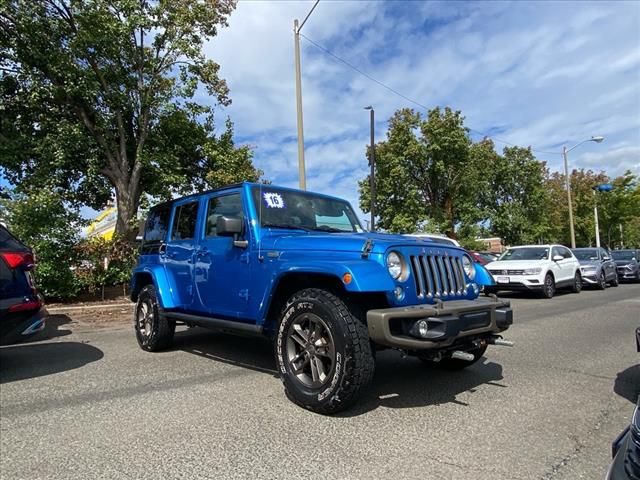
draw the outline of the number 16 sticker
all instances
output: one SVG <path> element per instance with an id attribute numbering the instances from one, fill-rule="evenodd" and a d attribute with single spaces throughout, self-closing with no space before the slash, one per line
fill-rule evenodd
<path id="1" fill-rule="evenodd" d="M 266 203 L 267 208 L 285 208 L 285 204 L 283 200 L 281 195 L 278 193 L 267 192 L 263 193 L 263 197 Z"/>

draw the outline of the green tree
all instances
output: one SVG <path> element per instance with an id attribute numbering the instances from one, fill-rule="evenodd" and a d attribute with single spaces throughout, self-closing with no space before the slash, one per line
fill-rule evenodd
<path id="1" fill-rule="evenodd" d="M 572 197 L 572 209 L 574 220 L 574 229 L 576 241 L 576 246 L 595 246 L 594 195 L 593 186 L 609 182 L 609 177 L 603 172 L 595 172 L 591 170 L 577 169 L 571 172 L 570 180 Z M 548 206 L 546 214 L 550 220 L 549 241 L 570 245 L 571 243 L 569 224 L 568 201 L 566 192 L 565 175 L 559 172 L 552 172 L 545 181 L 545 188 L 548 192 Z"/>
<path id="2" fill-rule="evenodd" d="M 26 191 L 25 185 L 45 187 L 57 192 L 70 202 L 100 208 L 114 189 L 118 211 L 116 230 L 120 235 L 129 232 L 143 193 L 162 194 L 203 186 L 190 184 L 192 179 L 206 179 L 209 172 L 222 170 L 207 154 L 217 151 L 213 133 L 212 108 L 199 105 L 193 100 L 197 92 L 206 93 L 213 102 L 223 105 L 230 104 L 227 85 L 219 76 L 219 65 L 204 56 L 202 46 L 222 28 L 235 7 L 235 0 L 39 0 L 0 0 L 0 99 L 0 154 L 2 170 L 13 184 Z M 236 153 L 239 157 L 229 161 L 234 167 L 239 158 L 250 159 L 246 150 Z"/>
<path id="3" fill-rule="evenodd" d="M 640 178 L 629 171 L 622 175 L 612 180 L 613 189 L 609 192 L 596 193 L 596 199 L 598 203 L 601 242 L 610 247 L 631 246 L 640 247 L 640 196 Z"/>
<path id="4" fill-rule="evenodd" d="M 513 245 L 528 243 L 535 243 L 546 237 L 549 231 L 547 209 L 549 199 L 543 183 L 547 173 L 545 163 L 536 160 L 530 148 L 514 147 L 505 147 L 502 155 L 495 155 L 488 170 L 488 185 L 481 191 L 487 219 L 490 223 L 493 234 L 501 237 L 506 244 Z"/>
<path id="5" fill-rule="evenodd" d="M 10 199 L 2 200 L 0 216 L 16 236 L 34 250 L 37 262 L 36 273 L 38 287 L 45 296 L 51 298 L 68 298 L 74 296 L 81 287 L 71 268 L 76 265 L 78 258 L 76 247 L 79 240 L 78 232 L 82 223 L 78 212 L 65 205 L 61 197 L 55 193 L 45 190 L 41 190 L 30 195 L 13 195 Z"/>
<path id="6" fill-rule="evenodd" d="M 428 112 L 426 119 L 422 118 L 421 114 L 410 109 L 399 110 L 390 118 L 386 141 L 376 144 L 376 178 L 377 192 L 376 207 L 379 218 L 379 227 L 392 231 L 412 231 L 423 228 L 428 224 L 455 238 L 456 225 L 471 211 L 470 204 L 475 200 L 471 194 L 471 178 L 475 176 L 475 169 L 469 168 L 469 151 L 471 143 L 464 125 L 464 118 L 459 111 L 453 111 L 448 107 L 444 109 L 436 108 Z M 370 208 L 369 177 L 360 182 L 360 207 L 367 213 Z"/>

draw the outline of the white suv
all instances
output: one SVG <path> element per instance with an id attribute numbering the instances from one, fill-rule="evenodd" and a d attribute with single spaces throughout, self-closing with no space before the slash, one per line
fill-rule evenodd
<path id="1" fill-rule="evenodd" d="M 557 288 L 568 288 L 578 294 L 582 288 L 582 281 L 579 261 L 575 257 L 571 250 L 561 245 L 527 245 L 508 248 L 496 261 L 488 263 L 485 267 L 493 276 L 496 284 L 489 287 L 485 286 L 484 293 L 494 293 L 504 290 L 524 290 L 540 292 L 545 298 L 552 298 Z"/>

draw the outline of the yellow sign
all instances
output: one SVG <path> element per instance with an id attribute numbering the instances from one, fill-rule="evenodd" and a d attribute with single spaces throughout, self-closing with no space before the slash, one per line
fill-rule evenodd
<path id="1" fill-rule="evenodd" d="M 86 235 L 88 238 L 99 237 L 109 240 L 113 237 L 115 230 L 117 215 L 117 211 L 116 207 L 110 207 L 98 215 L 95 219 L 85 230 Z"/>

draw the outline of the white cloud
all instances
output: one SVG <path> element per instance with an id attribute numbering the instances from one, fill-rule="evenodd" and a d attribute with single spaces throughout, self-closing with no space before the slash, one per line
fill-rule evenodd
<path id="1" fill-rule="evenodd" d="M 615 175 L 629 168 L 638 170 L 640 135 L 640 3 L 606 2 L 471 2 L 363 2 L 322 0 L 305 25 L 302 33 L 382 82 L 429 107 L 449 105 L 462 111 L 470 127 L 484 132 L 500 126 L 499 139 L 557 154 L 537 154 L 554 169 L 560 169 L 562 144 L 570 146 L 592 135 L 605 135 L 604 144 L 585 143 L 569 155 L 572 167 L 603 168 Z M 207 54 L 222 65 L 221 73 L 229 83 L 233 104 L 226 111 L 236 123 L 236 134 L 254 147 L 256 162 L 275 183 L 297 185 L 296 115 L 293 52 L 293 18 L 302 19 L 314 3 L 241 1 L 229 24 L 207 48 Z M 368 142 L 368 113 L 361 108 L 372 103 L 376 109 L 376 139 L 384 138 L 386 121 L 398 107 L 417 107 L 362 76 L 302 39 L 302 63 L 307 182 L 310 189 L 343 195 L 357 205 L 357 181 L 367 174 L 365 146 Z"/>

